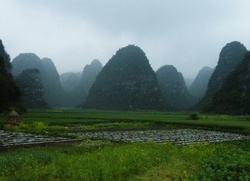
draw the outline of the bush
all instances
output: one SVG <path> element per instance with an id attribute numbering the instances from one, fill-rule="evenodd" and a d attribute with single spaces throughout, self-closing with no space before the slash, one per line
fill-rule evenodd
<path id="1" fill-rule="evenodd" d="M 191 120 L 198 120 L 199 119 L 197 114 L 193 113 L 195 114 L 190 114 L 189 117 Z"/>

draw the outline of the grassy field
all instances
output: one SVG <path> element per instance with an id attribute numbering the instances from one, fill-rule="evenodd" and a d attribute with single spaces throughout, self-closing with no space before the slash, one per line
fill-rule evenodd
<path id="1" fill-rule="evenodd" d="M 76 125 L 85 126 L 85 129 L 107 129 L 107 127 L 111 128 L 122 129 L 142 128 L 163 127 L 176 127 L 181 128 L 186 127 L 206 129 L 235 132 L 247 134 L 250 134 L 250 116 L 240 116 L 218 115 L 211 115 L 195 114 L 198 118 L 198 120 L 194 120 L 189 116 L 194 113 L 172 112 L 157 112 L 139 111 L 135 112 L 121 111 L 107 111 L 85 110 L 80 110 L 74 109 L 72 110 L 31 110 L 26 114 L 22 115 L 23 119 L 25 123 L 34 124 L 31 126 L 32 128 L 40 125 L 35 123 L 44 123 L 39 126 L 50 126 L 47 128 L 55 131 L 58 130 L 65 131 L 65 127 L 70 127 Z M 0 127 L 4 127 L 4 115 L 0 119 Z"/>
<path id="2" fill-rule="evenodd" d="M 250 140 L 227 142 L 208 145 L 204 143 L 196 146 L 177 146 L 173 144 L 145 143 L 118 143 L 102 140 L 83 140 L 82 143 L 75 144 L 28 148 L 10 149 L 7 151 L 0 152 L 0 180 L 112 180 L 250 180 Z M 94 131 L 111 130 L 136 129 L 160 129 L 193 128 L 229 131 L 250 134 L 250 122 L 248 116 L 208 115 L 204 115 L 198 114 L 198 120 L 193 120 L 189 113 L 145 112 L 147 111 L 130 112 L 83 110 L 31 110 L 28 114 L 22 115 L 24 123 L 12 130 L 17 131 L 23 131 L 43 134 L 62 135 L 67 132 L 96 130 Z M 4 123 L 5 117 L 2 115 L 0 119 L 1 128 L 4 129 Z"/>

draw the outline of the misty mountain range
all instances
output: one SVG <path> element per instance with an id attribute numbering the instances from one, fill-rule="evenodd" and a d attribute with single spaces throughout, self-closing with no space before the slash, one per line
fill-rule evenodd
<path id="1" fill-rule="evenodd" d="M 64 108 L 77 107 L 99 109 L 134 110 L 164 110 L 168 111 L 179 110 L 201 110 L 213 112 L 221 112 L 210 109 L 214 102 L 218 103 L 218 97 L 221 97 L 219 93 L 228 79 L 228 75 L 233 76 L 231 74 L 243 59 L 248 62 L 248 58 L 244 57 L 247 51 L 244 45 L 239 42 L 234 41 L 225 45 L 222 49 L 220 53 L 218 64 L 214 69 L 207 67 L 202 68 L 189 88 L 187 88 L 184 78 L 180 72 L 172 65 L 167 65 L 163 66 L 154 73 L 145 54 L 139 47 L 132 45 L 119 49 L 103 68 L 99 60 L 94 60 L 88 65 L 86 65 L 81 73 L 68 72 L 59 76 L 55 66 L 52 60 L 48 58 L 41 59 L 33 53 L 22 53 L 13 59 L 11 72 L 23 93 L 25 87 L 20 86 L 20 82 L 27 82 L 23 102 L 26 101 L 26 107 L 31 108 L 43 107 L 46 108 Z M 241 81 L 245 88 L 238 88 L 238 96 L 244 94 L 244 105 L 247 104 L 248 94 L 239 92 L 248 90 L 247 81 Z M 30 84 L 30 89 L 28 94 L 36 93 L 37 97 L 25 95 Z M 240 76 L 248 80 L 248 69 Z M 40 102 L 40 105 L 35 105 L 34 102 Z M 244 108 L 240 113 L 247 112 Z M 213 98 L 215 94 L 217 99 Z"/>

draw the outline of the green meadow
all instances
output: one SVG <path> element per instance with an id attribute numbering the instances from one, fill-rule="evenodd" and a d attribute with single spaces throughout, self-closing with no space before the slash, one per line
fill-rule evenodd
<path id="1" fill-rule="evenodd" d="M 149 142 L 144 143 L 136 142 L 131 143 L 84 139 L 78 143 L 55 145 L 51 145 L 40 147 L 30 147 L 10 148 L 0 151 L 0 180 L 101 180 L 207 180 L 250 180 L 250 140 L 233 141 L 218 143 L 201 143 L 197 145 L 180 146 L 170 143 L 165 144 Z M 150 111 L 139 111 L 135 112 L 117 111 L 75 110 L 31 110 L 22 116 L 23 122 L 19 127 L 9 128 L 14 131 L 65 136 L 70 132 L 118 130 L 127 130 L 136 129 L 140 130 L 149 129 L 174 129 L 185 128 L 215 130 L 240 133 L 250 135 L 250 116 L 206 115 L 186 112 L 178 113 Z M 6 129 L 4 125 L 5 116 L 1 115 L 0 122 L 1 129 Z"/>

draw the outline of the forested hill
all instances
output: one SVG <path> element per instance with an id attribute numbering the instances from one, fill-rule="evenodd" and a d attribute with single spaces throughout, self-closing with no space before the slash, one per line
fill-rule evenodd
<path id="1" fill-rule="evenodd" d="M 15 80 L 15 81 L 20 89 L 21 89 L 23 97 L 22 102 L 25 108 L 30 109 L 28 108 L 37 109 L 45 109 L 49 108 L 47 103 L 44 98 L 44 88 L 42 82 L 41 76 L 40 75 L 40 71 L 37 69 L 26 69 L 28 70 L 24 70 Z"/>
<path id="2" fill-rule="evenodd" d="M 186 110 L 192 106 L 193 106 L 195 102 L 195 98 L 189 93 L 184 80 L 183 75 L 179 72 L 177 70 L 173 65 L 165 65 L 156 71 L 156 73 L 162 92 L 165 97 L 167 102 L 178 110 Z"/>
<path id="3" fill-rule="evenodd" d="M 241 43 L 236 41 L 233 41 L 233 42 L 226 44 L 222 49 L 219 56 L 219 60 L 217 65 L 208 83 L 208 85 L 207 90 L 205 95 L 199 102 L 195 107 L 197 109 L 202 110 L 206 104 L 210 101 L 213 95 L 218 91 L 226 77 L 234 70 L 238 63 L 242 60 L 244 56 L 247 51 L 246 47 Z"/>
<path id="4" fill-rule="evenodd" d="M 238 66 L 236 68 L 226 79 L 219 90 L 213 97 L 211 102 L 205 107 L 203 111 L 206 112 L 218 113 L 225 114 L 250 114 L 250 59 L 250 52 L 247 52 L 242 62 L 240 62 Z"/>
<path id="5" fill-rule="evenodd" d="M 22 53 L 13 59 L 12 64 L 13 68 L 12 73 L 15 77 L 19 76 L 22 72 L 28 69 L 38 69 L 41 75 L 41 77 L 45 93 L 45 100 L 49 105 L 51 107 L 62 107 L 64 104 L 64 99 L 65 95 L 61 85 L 59 75 L 55 66 L 52 60 L 48 58 L 45 58 L 41 60 L 36 54 L 32 53 Z"/>
<path id="6" fill-rule="evenodd" d="M 147 58 L 144 52 L 138 47 L 133 45 L 129 45 L 129 46 L 119 49 L 116 53 L 108 62 L 103 68 L 92 87 L 90 90 L 89 94 L 82 106 L 84 108 L 110 109 L 137 110 L 135 109 L 156 110 L 168 110 L 172 108 L 167 104 L 163 95 L 160 89 L 155 73 L 151 67 Z"/>

